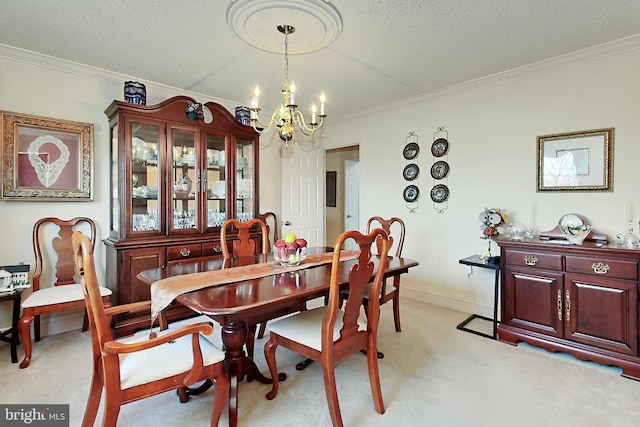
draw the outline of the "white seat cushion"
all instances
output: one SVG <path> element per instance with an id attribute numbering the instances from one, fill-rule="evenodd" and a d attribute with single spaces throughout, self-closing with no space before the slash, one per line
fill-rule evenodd
<path id="1" fill-rule="evenodd" d="M 310 310 L 303 311 L 295 315 L 280 319 L 268 324 L 268 329 L 276 334 L 300 343 L 308 347 L 321 351 L 321 335 L 322 321 L 325 315 L 326 307 L 321 307 Z M 334 326 L 333 337 L 334 342 L 340 337 L 340 330 L 343 326 L 342 317 L 345 313 L 341 310 Z M 366 320 L 361 317 L 358 320 L 359 330 L 364 331 L 367 327 Z"/>
<path id="2" fill-rule="evenodd" d="M 121 367 L 121 388 L 125 389 L 182 373 L 190 370 L 193 365 L 193 353 L 190 334 L 171 342 L 138 352 L 119 355 Z M 200 344 L 203 357 L 203 362 L 206 367 L 224 360 L 226 354 L 200 334 Z M 134 335 L 116 340 L 122 343 L 133 343 L 148 340 L 149 330 L 137 331 Z M 159 332 L 158 337 L 184 326 L 189 323 L 176 322 L 169 325 L 167 330 Z"/>
<path id="3" fill-rule="evenodd" d="M 35 291 L 24 300 L 21 306 L 25 308 L 32 307 L 37 307 L 73 301 L 83 301 L 84 299 L 82 289 L 80 284 L 72 284 L 68 285 L 52 286 Z M 112 294 L 111 290 L 104 287 L 100 287 L 101 296 L 107 296 Z"/>

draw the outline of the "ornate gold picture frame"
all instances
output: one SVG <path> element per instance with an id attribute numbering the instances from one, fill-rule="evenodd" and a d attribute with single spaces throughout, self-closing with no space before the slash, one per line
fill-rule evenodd
<path id="1" fill-rule="evenodd" d="M 0 111 L 2 144 L 2 185 L 0 199 L 10 201 L 93 201 L 93 124 L 76 122 Z"/>
<path id="2" fill-rule="evenodd" d="M 599 129 L 541 136 L 537 136 L 537 192 L 553 191 L 576 192 L 605 192 L 612 191 L 614 127 Z"/>

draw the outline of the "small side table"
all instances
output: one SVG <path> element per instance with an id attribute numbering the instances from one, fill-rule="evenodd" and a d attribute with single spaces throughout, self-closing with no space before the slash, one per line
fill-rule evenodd
<path id="1" fill-rule="evenodd" d="M 11 349 L 11 359 L 12 363 L 18 363 L 17 352 L 17 345 L 19 344 L 18 327 L 18 323 L 20 315 L 21 299 L 22 289 L 15 289 L 13 292 L 9 293 L 0 294 L 0 302 L 9 301 L 13 301 L 12 325 L 10 329 L 0 333 L 0 341 L 10 343 Z"/>
<path id="2" fill-rule="evenodd" d="M 494 270 L 495 274 L 494 289 L 494 308 L 493 319 L 477 314 L 473 314 L 466 319 L 457 326 L 457 329 L 496 340 L 497 336 L 498 312 L 499 281 L 500 279 L 500 268 L 499 264 L 489 263 L 479 257 L 481 255 L 473 255 L 459 260 L 460 264 Z M 487 334 L 482 332 L 467 328 L 466 325 L 477 318 L 492 322 L 493 322 L 493 331 L 492 335 Z"/>

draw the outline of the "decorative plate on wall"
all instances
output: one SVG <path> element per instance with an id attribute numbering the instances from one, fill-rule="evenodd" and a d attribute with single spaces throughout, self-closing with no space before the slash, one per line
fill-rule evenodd
<path id="1" fill-rule="evenodd" d="M 419 190 L 417 186 L 415 185 L 409 185 L 404 189 L 403 196 L 406 202 L 414 202 L 418 199 L 419 195 Z"/>
<path id="2" fill-rule="evenodd" d="M 431 189 L 430 195 L 432 200 L 437 203 L 441 203 L 446 201 L 448 199 L 449 195 L 449 190 L 447 186 L 442 184 L 438 184 Z"/>
<path id="3" fill-rule="evenodd" d="M 440 157 L 444 155 L 448 152 L 449 144 L 447 139 L 443 138 L 437 138 L 433 143 L 431 149 L 432 155 L 436 157 Z"/>
<path id="4" fill-rule="evenodd" d="M 432 165 L 431 170 L 431 176 L 435 179 L 442 179 L 446 177 L 448 175 L 449 171 L 449 164 L 445 161 L 437 161 Z"/>
<path id="5" fill-rule="evenodd" d="M 411 164 L 406 165 L 403 171 L 403 176 L 405 180 L 410 181 L 414 180 L 418 177 L 419 173 L 419 169 L 418 165 L 414 163 L 409 163 Z"/>
<path id="6" fill-rule="evenodd" d="M 414 142 L 409 142 L 411 143 L 406 144 L 403 150 L 403 155 L 405 159 L 410 160 L 416 158 L 419 152 L 419 148 L 418 144 Z"/>

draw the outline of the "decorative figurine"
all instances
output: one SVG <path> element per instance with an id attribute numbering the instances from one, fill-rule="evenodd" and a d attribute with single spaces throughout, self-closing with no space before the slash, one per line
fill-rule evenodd
<path id="1" fill-rule="evenodd" d="M 482 232 L 481 238 L 488 240 L 488 249 L 480 258 L 490 263 L 497 263 L 499 258 L 500 257 L 493 257 L 491 253 L 491 245 L 492 241 L 505 231 L 502 225 L 508 221 L 506 215 L 498 208 L 488 209 L 490 208 L 486 208 L 480 213 L 479 218 L 482 224 L 480 228 Z"/>

